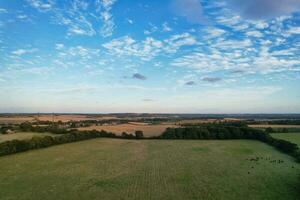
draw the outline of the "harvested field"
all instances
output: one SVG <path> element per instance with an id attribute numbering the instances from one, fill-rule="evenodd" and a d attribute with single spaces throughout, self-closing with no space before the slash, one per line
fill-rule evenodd
<path id="1" fill-rule="evenodd" d="M 261 142 L 242 140 L 211 141 L 179 140 L 129 140 L 107 139 L 94 139 L 92 140 L 56 146 L 44 149 L 35 150 L 8 156 L 0 157 L 0 171 L 6 173 L 0 173 L 0 200 L 11 200 L 50 200 L 57 199 L 72 200 L 87 199 L 92 200 L 97 199 L 102 200 L 121 199 L 125 200 L 132 199 L 170 199 L 174 200 L 205 199 L 267 199 L 299 199 L 299 191 L 298 187 L 300 166 L 290 157 Z M 283 163 L 271 162 L 271 160 L 283 160 Z M 256 162 L 250 159 L 259 157 Z"/>
<path id="2" fill-rule="evenodd" d="M 64 114 L 53 114 L 55 115 L 49 114 L 39 114 L 41 115 L 35 114 L 37 115 L 31 115 L 27 116 L 25 115 L 17 116 L 19 115 L 4 116 L 0 116 L 0 123 L 20 123 L 28 121 L 31 122 L 39 120 L 42 121 L 53 121 L 55 122 L 60 121 L 65 122 L 72 121 L 76 121 L 95 120 L 99 120 L 118 119 L 115 117 L 110 116 L 100 117 L 94 117 L 90 115 L 74 115 L 68 114 L 70 115 Z"/>
<path id="3" fill-rule="evenodd" d="M 248 125 L 249 127 L 256 128 L 269 128 L 267 127 L 276 128 L 300 128 L 300 125 L 274 125 L 264 124 L 260 124 L 258 125 Z"/>
<path id="4" fill-rule="evenodd" d="M 157 136 L 161 135 L 161 134 L 166 128 L 171 127 L 177 127 L 177 125 L 165 125 L 161 124 L 157 125 L 150 125 L 132 124 L 121 124 L 117 125 L 108 125 L 94 126 L 78 128 L 78 130 L 99 130 L 99 131 L 103 130 L 114 133 L 120 135 L 123 133 L 121 132 L 131 133 L 135 133 L 135 131 L 139 130 L 143 131 L 145 137 Z"/>
<path id="5" fill-rule="evenodd" d="M 0 134 L 0 143 L 6 141 L 17 139 L 20 140 L 33 138 L 31 137 L 35 136 L 41 136 L 39 137 L 48 136 L 57 136 L 57 134 L 45 133 L 28 132 L 17 132 L 19 133 L 5 134 Z"/>

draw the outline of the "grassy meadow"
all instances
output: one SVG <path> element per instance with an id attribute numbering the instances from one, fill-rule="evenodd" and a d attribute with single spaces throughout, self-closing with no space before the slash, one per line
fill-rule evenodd
<path id="1" fill-rule="evenodd" d="M 300 147 L 300 133 L 275 133 L 271 135 L 275 138 L 281 139 L 292 142 L 296 144 Z"/>
<path id="2" fill-rule="evenodd" d="M 108 139 L 95 139 L 91 140 L 55 146 L 49 148 L 30 151 L 8 156 L 0 157 L 0 199 L 28 199 L 32 200 L 39 199 L 47 200 L 54 199 L 125 199 L 226 199 L 259 199 L 299 199 L 299 181 L 300 166 L 290 157 L 259 141 L 239 140 L 228 140 L 224 141 L 208 140 L 130 140 Z M 272 160 L 283 160 L 283 163 L 272 162 Z"/>
<path id="3" fill-rule="evenodd" d="M 45 133 L 29 132 L 16 132 L 18 133 L 6 134 L 0 134 L 0 143 L 3 142 L 16 139 L 21 140 L 27 139 L 31 139 L 34 136 L 41 136 L 39 137 L 48 136 L 57 136 L 57 133 L 56 135 L 51 133 Z"/>

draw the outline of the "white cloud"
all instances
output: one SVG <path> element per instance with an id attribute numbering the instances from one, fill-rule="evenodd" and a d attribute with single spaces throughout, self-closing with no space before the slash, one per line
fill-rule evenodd
<path id="1" fill-rule="evenodd" d="M 77 0 L 60 2 L 63 6 L 58 6 L 58 1 L 52 0 L 26 0 L 31 6 L 41 12 L 48 12 L 57 24 L 62 25 L 67 27 L 67 35 L 71 36 L 72 35 L 93 36 L 99 33 L 104 37 L 111 36 L 115 28 L 115 25 L 113 20 L 113 16 L 111 12 L 112 8 L 116 1 L 117 0 L 107 0 L 87 1 Z"/>
<path id="2" fill-rule="evenodd" d="M 196 45 L 197 43 L 197 41 L 195 37 L 188 33 L 182 33 L 184 34 L 179 34 L 173 35 L 168 39 L 167 39 L 163 41 L 167 44 L 164 46 L 165 51 L 169 53 L 173 53 L 177 52 L 178 49 L 183 46 L 187 46 Z"/>
<path id="3" fill-rule="evenodd" d="M 7 10 L 3 8 L 0 8 L 0 14 L 3 13 L 7 13 Z"/>
<path id="4" fill-rule="evenodd" d="M 286 31 L 290 34 L 300 34 L 300 27 L 291 27 Z"/>
<path id="5" fill-rule="evenodd" d="M 64 44 L 58 43 L 59 44 L 55 44 L 55 48 L 58 50 L 60 50 L 64 48 Z"/>
<path id="6" fill-rule="evenodd" d="M 261 32 L 257 31 L 250 31 L 246 32 L 246 35 L 252 37 L 263 37 L 263 34 Z"/>
<path id="7" fill-rule="evenodd" d="M 225 34 L 227 32 L 224 30 L 219 28 L 211 27 L 207 29 L 206 30 L 207 35 L 204 37 L 207 39 L 218 37 L 219 37 Z"/>
<path id="8" fill-rule="evenodd" d="M 53 1 L 49 0 L 26 0 L 31 6 L 42 12 L 51 10 L 53 6 L 54 2 L 53 4 Z"/>
<path id="9" fill-rule="evenodd" d="M 155 57 L 159 55 L 159 53 L 163 52 L 170 53 L 176 53 L 179 48 L 183 46 L 188 46 L 197 44 L 196 38 L 188 33 L 184 33 L 180 34 L 173 35 L 169 38 L 163 41 L 158 40 L 151 37 L 147 37 L 146 39 L 141 41 L 137 41 L 130 37 L 126 36 L 116 39 L 114 39 L 102 45 L 104 48 L 108 50 L 110 54 L 118 56 L 134 56 L 139 57 L 143 60 L 150 60 Z"/>
<path id="10" fill-rule="evenodd" d="M 144 34 L 147 35 L 149 35 L 156 32 L 158 29 L 159 28 L 151 23 L 149 23 L 150 29 L 146 30 L 144 30 Z"/>
<path id="11" fill-rule="evenodd" d="M 162 42 L 154 39 L 150 37 L 148 37 L 143 41 L 139 42 L 135 41 L 132 37 L 127 36 L 116 39 L 113 39 L 113 40 L 107 43 L 103 44 L 103 47 L 107 49 L 111 54 L 119 56 L 135 56 L 139 57 L 144 60 L 149 60 L 156 56 L 161 50 L 162 46 Z"/>
<path id="12" fill-rule="evenodd" d="M 108 37 L 112 35 L 115 28 L 115 24 L 113 18 L 113 14 L 112 16 L 111 11 L 113 6 L 116 2 L 116 0 L 97 0 L 95 3 L 98 8 L 97 10 L 101 13 L 100 14 L 103 24 L 100 30 L 100 34 L 101 33 L 103 37 Z"/>
<path id="13" fill-rule="evenodd" d="M 127 21 L 129 24 L 133 24 L 134 23 L 133 20 L 129 19 L 127 19 Z"/>
<path id="14" fill-rule="evenodd" d="M 269 27 L 268 23 L 267 23 L 263 21 L 258 21 L 254 24 L 257 24 L 254 26 L 258 29 L 265 29 Z"/>
<path id="15" fill-rule="evenodd" d="M 96 32 L 93 27 L 93 25 L 88 19 L 85 15 L 83 11 L 80 8 L 78 4 L 75 4 L 76 0 L 73 4 L 72 9 L 68 10 L 70 11 L 66 13 L 60 12 L 56 13 L 57 23 L 61 25 L 65 25 L 68 29 L 68 35 L 81 35 L 92 36 L 96 34 Z"/>
<path id="16" fill-rule="evenodd" d="M 37 51 L 37 49 L 18 49 L 16 50 L 11 52 L 13 55 L 20 56 L 25 54 L 32 53 Z"/>
<path id="17" fill-rule="evenodd" d="M 172 31 L 172 29 L 168 24 L 166 21 L 164 24 L 163 22 L 162 28 L 163 32 L 168 32 Z"/>

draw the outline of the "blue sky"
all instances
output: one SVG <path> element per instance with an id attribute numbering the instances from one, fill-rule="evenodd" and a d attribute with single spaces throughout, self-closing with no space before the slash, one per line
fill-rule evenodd
<path id="1" fill-rule="evenodd" d="M 67 0 L 0 0 L 0 112 L 82 112 L 86 113 L 135 112 L 192 113 L 300 113 L 300 2 L 296 0 L 181 0 Z"/>

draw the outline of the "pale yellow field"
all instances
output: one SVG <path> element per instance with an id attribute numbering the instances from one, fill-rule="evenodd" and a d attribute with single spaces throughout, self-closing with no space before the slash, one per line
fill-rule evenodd
<path id="1" fill-rule="evenodd" d="M 132 133 L 132 135 L 135 131 L 139 130 L 143 131 L 145 137 L 155 136 L 159 136 L 166 128 L 171 127 L 179 127 L 175 125 L 166 125 L 162 124 L 156 125 L 150 125 L 130 124 L 120 124 L 118 125 L 108 125 L 94 126 L 78 128 L 78 130 L 103 130 L 114 133 L 120 135 L 123 133 L 121 132 Z"/>
<path id="2" fill-rule="evenodd" d="M 249 127 L 256 128 L 269 128 L 267 127 L 276 128 L 300 128 L 300 125 L 274 125 L 264 124 L 260 124 L 258 125 L 249 125 Z"/>
<path id="3" fill-rule="evenodd" d="M 21 116 L 14 116 L 14 115 L 2 117 L 1 115 L 0 119 L 0 123 L 20 123 L 28 121 L 29 122 L 38 121 L 36 120 L 45 121 L 56 121 L 54 122 L 60 121 L 64 122 L 73 121 L 95 120 L 100 120 L 115 119 L 117 118 L 112 116 L 100 117 L 94 117 L 87 115 L 62 115 L 64 114 L 59 115 L 43 114 L 39 115 L 35 114 L 37 115 L 31 115 L 25 116 L 27 115 Z"/>
<path id="4" fill-rule="evenodd" d="M 6 141 L 8 141 L 16 139 L 21 140 L 26 139 L 30 139 L 34 136 L 41 136 L 39 137 L 48 136 L 58 136 L 57 134 L 45 133 L 28 132 L 17 132 L 19 133 L 5 134 L 0 134 L 0 143 Z"/>

